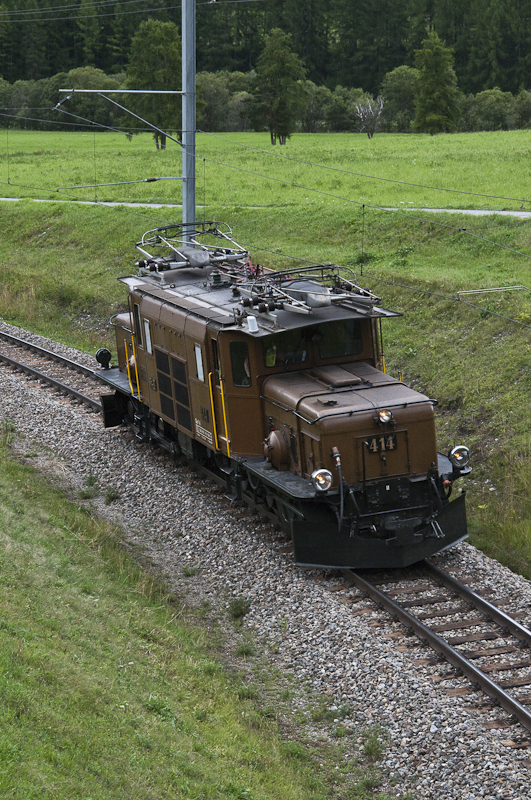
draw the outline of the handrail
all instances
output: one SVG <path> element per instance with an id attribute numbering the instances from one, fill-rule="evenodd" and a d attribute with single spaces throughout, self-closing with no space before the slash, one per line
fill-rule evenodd
<path id="1" fill-rule="evenodd" d="M 220 384 L 222 405 L 224 422 L 226 442 L 227 446 L 227 455 L 230 459 L 230 450 L 228 432 L 226 412 L 224 390 L 223 382 L 220 378 Z"/>
<path id="2" fill-rule="evenodd" d="M 216 449 L 218 451 L 220 450 L 218 438 L 217 429 L 215 409 L 213 392 L 212 383 L 212 377 L 214 373 L 210 372 L 208 377 L 209 383 L 209 388 L 211 407 L 213 430 Z"/>
<path id="3" fill-rule="evenodd" d="M 140 384 L 139 380 L 138 369 L 134 339 L 134 334 L 132 334 L 131 337 L 133 354 L 134 360 L 136 380 L 138 396 L 138 401 L 142 402 L 141 398 L 140 389 Z"/>
<path id="4" fill-rule="evenodd" d="M 126 338 L 125 340 L 124 338 L 125 356 L 126 364 L 127 368 L 127 372 L 129 384 L 132 395 L 134 399 L 134 392 L 131 378 L 128 351 Z"/>

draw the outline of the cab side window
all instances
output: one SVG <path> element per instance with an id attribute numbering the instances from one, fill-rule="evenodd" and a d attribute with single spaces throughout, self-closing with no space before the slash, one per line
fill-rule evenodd
<path id="1" fill-rule="evenodd" d="M 230 351 L 232 374 L 233 382 L 235 386 L 243 387 L 247 387 L 251 385 L 251 379 L 249 355 L 248 346 L 247 342 L 241 341 L 232 341 L 230 344 Z"/>
<path id="2" fill-rule="evenodd" d="M 136 330 L 138 339 L 138 343 L 141 347 L 143 344 L 142 329 L 140 319 L 139 307 L 136 303 L 133 305 L 134 317 L 134 329 Z"/>
<path id="3" fill-rule="evenodd" d="M 201 347 L 199 344 L 195 344 L 194 347 L 196 366 L 197 377 L 200 381 L 204 382 L 204 373 L 202 353 Z"/>
<path id="4" fill-rule="evenodd" d="M 144 332 L 145 344 L 147 352 L 151 355 L 153 353 L 149 320 L 143 318 L 144 328 Z"/>

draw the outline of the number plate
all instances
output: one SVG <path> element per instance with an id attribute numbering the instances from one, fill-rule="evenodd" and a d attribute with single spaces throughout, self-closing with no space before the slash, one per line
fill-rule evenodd
<path id="1" fill-rule="evenodd" d="M 369 451 L 375 453 L 386 451 L 391 451 L 396 450 L 397 446 L 396 434 L 385 434 L 383 435 L 371 437 L 367 442 Z"/>

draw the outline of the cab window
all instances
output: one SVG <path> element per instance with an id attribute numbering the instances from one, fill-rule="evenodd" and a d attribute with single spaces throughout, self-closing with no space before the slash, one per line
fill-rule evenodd
<path id="1" fill-rule="evenodd" d="M 297 364 L 305 362 L 308 354 L 307 345 L 307 333 L 305 330 L 297 329 L 295 330 L 282 332 L 266 338 L 262 341 L 264 363 L 266 367 L 285 366 L 292 364 Z"/>
<path id="2" fill-rule="evenodd" d="M 136 330 L 138 339 L 138 343 L 141 347 L 143 345 L 142 330 L 140 319 L 139 307 L 136 303 L 133 305 L 134 315 L 134 329 Z"/>
<path id="3" fill-rule="evenodd" d="M 201 346 L 199 344 L 195 344 L 194 347 L 196 366 L 197 377 L 199 380 L 204 382 L 204 374 L 202 354 Z"/>
<path id="4" fill-rule="evenodd" d="M 230 344 L 230 353 L 233 382 L 235 386 L 246 387 L 251 385 L 251 378 L 249 357 L 248 346 L 247 342 L 241 341 L 232 341 Z"/>
<path id="5" fill-rule="evenodd" d="M 149 320 L 145 319 L 143 320 L 144 326 L 144 333 L 145 343 L 146 349 L 149 354 L 153 354 L 152 346 Z"/>
<path id="6" fill-rule="evenodd" d="M 329 322 L 320 326 L 319 354 L 322 359 L 335 358 L 335 357 L 356 355 L 362 352 L 363 346 L 361 327 L 360 320 L 352 319 L 348 320 Z"/>

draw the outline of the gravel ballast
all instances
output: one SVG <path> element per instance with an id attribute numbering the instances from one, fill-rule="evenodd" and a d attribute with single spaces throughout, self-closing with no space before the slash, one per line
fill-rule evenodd
<path id="1" fill-rule="evenodd" d="M 434 655 L 398 623 L 353 589 L 341 588 L 339 578 L 323 571 L 298 569 L 287 551 L 285 539 L 267 524 L 231 505 L 214 486 L 185 467 L 174 466 L 162 453 L 138 442 L 124 429 L 105 430 L 97 416 L 2 366 L 0 370 L 0 418 L 11 420 L 23 440 L 21 455 L 35 449 L 40 455 L 31 459 L 37 468 L 51 468 L 66 484 L 77 490 L 93 475 L 101 488 L 101 499 L 89 501 L 102 513 L 120 523 L 130 543 L 143 549 L 177 592 L 185 592 L 190 603 L 209 602 L 213 609 L 226 611 L 232 598 L 246 597 L 251 604 L 239 635 L 254 636 L 260 652 L 272 665 L 292 674 L 293 708 L 308 714 L 308 688 L 326 698 L 327 710 L 339 709 L 336 724 L 357 729 L 379 725 L 386 746 L 381 762 L 384 783 L 375 791 L 398 797 L 410 790 L 412 797 L 445 800 L 524 800 L 531 797 L 531 750 L 515 747 L 531 737 L 520 725 L 486 730 L 486 721 L 507 719 L 507 715 L 478 692 L 451 696 L 447 690 L 472 688 L 466 678 L 454 676 L 445 662 L 418 663 Z M 465 543 L 439 556 L 435 563 L 459 577 L 470 577 L 472 589 L 491 587 L 496 595 L 510 601 L 507 611 L 527 612 L 522 624 L 531 625 L 531 584 Z M 95 359 L 37 336 L 18 334 L 95 368 Z M 103 501 L 104 490 L 113 488 L 120 497 L 108 506 Z M 200 573 L 191 579 L 184 576 L 183 567 L 201 567 Z M 16 334 L 18 329 L 3 323 L 0 327 Z"/>

